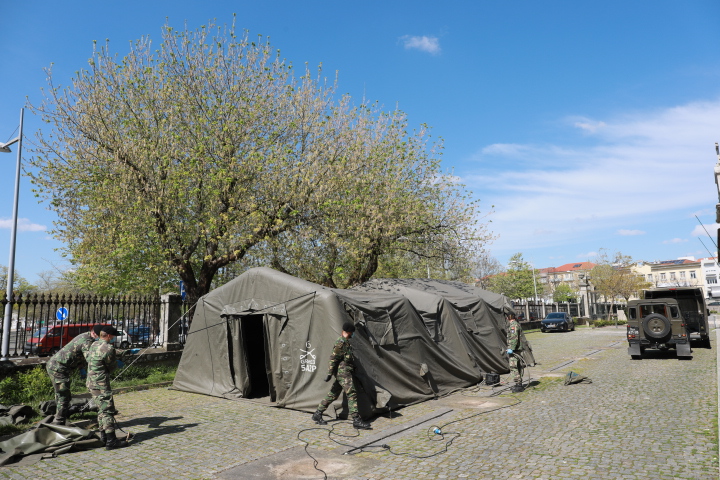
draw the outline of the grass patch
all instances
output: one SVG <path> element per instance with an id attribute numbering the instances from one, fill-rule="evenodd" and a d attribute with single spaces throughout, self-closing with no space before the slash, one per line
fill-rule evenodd
<path id="1" fill-rule="evenodd" d="M 49 400 L 54 400 L 54 390 L 49 377 L 44 367 L 40 366 L 29 370 L 12 374 L 0 380 L 0 404 L 7 406 L 22 404 L 28 405 L 37 410 L 40 403 Z M 117 369 L 110 376 L 112 389 L 172 381 L 178 366 L 172 365 L 143 365 Z M 28 429 L 30 425 L 44 419 L 42 415 L 38 410 L 38 415 L 30 419 L 29 423 L 18 425 L 0 425 L 0 436 L 20 433 Z M 76 369 L 71 376 L 71 391 L 74 395 L 87 393 L 86 379 L 81 377 Z M 92 419 L 96 418 L 96 412 L 89 412 L 73 415 L 72 420 Z"/>

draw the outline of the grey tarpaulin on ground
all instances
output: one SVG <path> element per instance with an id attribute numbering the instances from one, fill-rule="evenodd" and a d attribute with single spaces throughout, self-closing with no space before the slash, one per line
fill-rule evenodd
<path id="1" fill-rule="evenodd" d="M 565 375 L 564 385 L 568 386 L 567 385 L 583 383 L 592 383 L 591 379 L 583 375 L 570 371 Z"/>
<path id="2" fill-rule="evenodd" d="M 37 454 L 43 454 L 37 458 L 45 458 L 73 451 L 98 448 L 103 446 L 102 441 L 92 432 L 75 426 L 60 426 L 42 422 L 37 428 L 0 442 L 0 466 L 13 462 L 25 456 Z"/>
<path id="3" fill-rule="evenodd" d="M 445 302 L 441 308 L 448 311 L 469 308 L 470 319 L 452 320 L 439 339 L 407 296 L 376 290 L 347 290 L 327 288 L 268 268 L 253 268 L 201 298 L 198 302 L 188 337 L 174 381 L 174 387 L 180 390 L 228 398 L 238 398 L 268 395 L 277 406 L 313 412 L 329 387 L 324 381 L 333 344 L 340 335 L 343 322 L 352 321 L 358 327 L 352 342 L 356 357 L 359 413 L 364 416 L 428 400 L 480 382 L 487 371 L 508 372 L 507 357 L 503 356 L 504 340 L 503 305 L 509 305 L 504 296 L 489 294 L 490 302 L 463 291 L 461 296 L 473 299 L 466 306 L 458 300 L 457 307 Z M 470 324 L 478 335 L 470 336 L 466 333 Z M 427 374 L 421 375 L 421 364 L 426 364 Z M 338 399 L 336 410 L 346 411 Z"/>
<path id="4" fill-rule="evenodd" d="M 0 425 L 14 425 L 25 422 L 30 418 L 35 415 L 35 413 L 31 406 L 23 405 L 15 405 L 8 407 L 4 405 L 0 405 Z"/>

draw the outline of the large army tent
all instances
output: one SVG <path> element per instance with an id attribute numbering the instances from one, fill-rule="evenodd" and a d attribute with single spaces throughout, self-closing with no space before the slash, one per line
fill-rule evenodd
<path id="1" fill-rule="evenodd" d="M 456 338 L 461 339 L 468 355 L 483 372 L 508 373 L 508 367 L 505 313 L 514 312 L 511 304 L 506 297 L 465 283 L 430 279 L 373 279 L 355 288 L 364 291 L 382 291 L 399 294 L 408 298 L 422 316 L 430 332 L 437 332 L 436 339 L 441 346 L 446 341 L 453 350 L 458 351 Z M 528 366 L 534 366 L 535 362 L 531 346 L 522 334 L 521 339 L 523 344 L 522 355 Z"/>
<path id="2" fill-rule="evenodd" d="M 324 380 L 332 347 L 339 336 L 344 322 L 353 321 L 358 329 L 352 341 L 357 361 L 358 405 L 363 416 L 427 400 L 482 381 L 482 374 L 435 344 L 420 317 L 407 298 L 395 294 L 334 289 L 324 287 L 266 268 L 254 268 L 201 298 L 197 304 L 189 334 L 174 382 L 176 389 L 227 398 L 268 397 L 278 406 L 313 412 L 330 386 Z M 345 408 L 338 401 L 334 408 L 341 415 Z"/>

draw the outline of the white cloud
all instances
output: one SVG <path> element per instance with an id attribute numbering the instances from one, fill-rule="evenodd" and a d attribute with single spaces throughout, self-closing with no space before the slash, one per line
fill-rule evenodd
<path id="1" fill-rule="evenodd" d="M 712 223 L 713 224 L 701 225 L 696 225 L 691 234 L 691 235 L 696 237 L 703 236 L 711 235 L 716 237 L 718 228 L 720 228 L 720 224 Z"/>
<path id="2" fill-rule="evenodd" d="M 675 238 L 674 238 L 670 240 L 666 240 L 661 243 L 665 244 L 676 244 L 685 242 L 689 241 L 687 239 Z"/>
<path id="3" fill-rule="evenodd" d="M 640 230 L 630 230 L 622 229 L 617 231 L 617 234 L 623 236 L 630 236 L 643 235 L 647 232 Z"/>
<path id="4" fill-rule="evenodd" d="M 31 223 L 28 218 L 18 218 L 17 229 L 19 231 L 46 231 L 46 226 L 38 224 Z M 12 229 L 12 219 L 0 219 L 0 229 Z"/>
<path id="5" fill-rule="evenodd" d="M 400 38 L 404 45 L 405 49 L 417 49 L 435 55 L 440 53 L 441 49 L 439 44 L 439 40 L 437 37 L 425 36 L 414 36 L 406 35 Z"/>
<path id="6" fill-rule="evenodd" d="M 594 128 L 592 134 L 577 140 L 581 145 L 571 143 L 542 145 L 513 143 L 485 145 L 472 159 L 477 170 L 463 177 L 464 182 L 485 203 L 495 205 L 492 230 L 501 237 L 493 246 L 493 250 L 507 253 L 579 242 L 587 243 L 608 231 L 619 232 L 627 223 L 660 224 L 667 221 L 668 212 L 697 211 L 717 203 L 717 191 L 711 169 L 716 162 L 714 143 L 720 129 L 720 100 L 691 103 L 671 108 L 628 114 L 600 120 L 575 118 L 563 125 L 573 129 L 575 123 L 586 123 Z M 528 237 L 527 232 L 554 232 L 548 235 Z M 567 138 L 579 138 L 568 133 Z"/>
<path id="7" fill-rule="evenodd" d="M 576 127 L 586 131 L 590 133 L 595 133 L 597 130 L 606 126 L 605 122 L 599 121 L 590 121 L 586 119 L 576 121 L 572 124 Z"/>
<path id="8" fill-rule="evenodd" d="M 597 256 L 597 252 L 593 251 L 586 253 L 577 255 L 577 258 L 581 259 L 585 259 L 590 258 Z"/>

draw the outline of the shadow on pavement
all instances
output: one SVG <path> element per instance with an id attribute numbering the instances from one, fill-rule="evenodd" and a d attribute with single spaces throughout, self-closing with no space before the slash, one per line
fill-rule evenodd
<path id="1" fill-rule="evenodd" d="M 179 416 L 177 417 L 139 417 L 120 424 L 123 429 L 134 427 L 132 426 L 146 425 L 152 430 L 138 432 L 134 434 L 135 443 L 165 435 L 184 432 L 186 429 L 198 426 L 198 423 L 191 423 L 175 425 L 161 425 L 168 421 L 178 420 L 185 417 Z"/>

